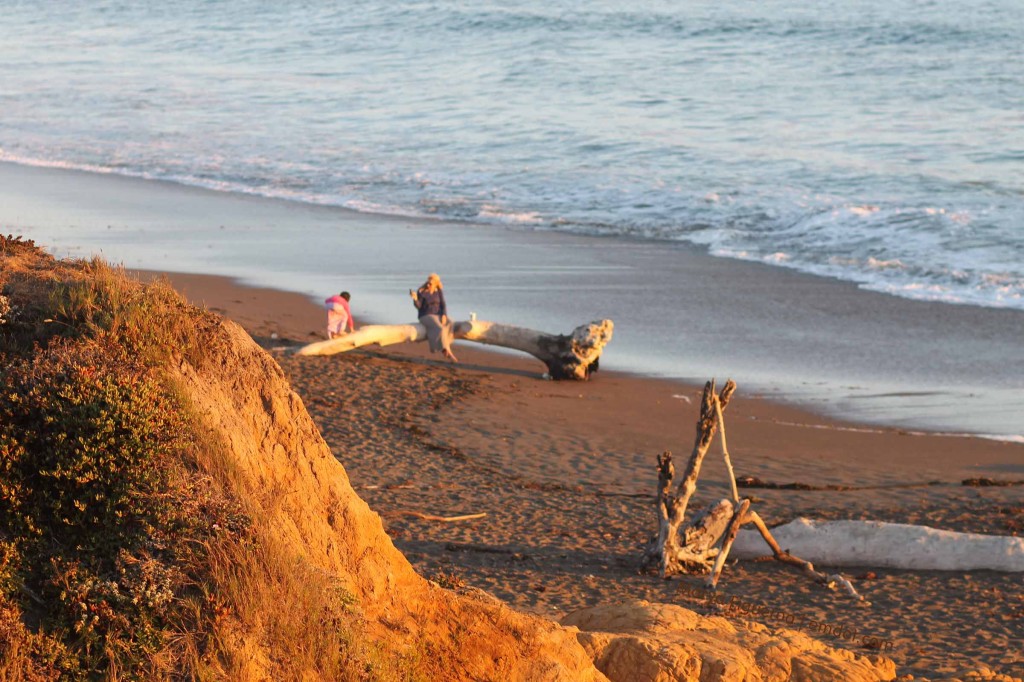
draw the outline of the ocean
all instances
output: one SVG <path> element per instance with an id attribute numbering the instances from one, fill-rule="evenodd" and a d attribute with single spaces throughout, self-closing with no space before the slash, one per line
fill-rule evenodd
<path id="1" fill-rule="evenodd" d="M 304 226 L 264 204 L 233 205 L 249 220 L 279 216 L 256 228 L 215 207 L 219 230 L 192 230 L 205 219 L 193 194 L 173 220 L 151 219 L 154 208 L 81 193 L 73 230 L 53 231 L 21 213 L 12 197 L 55 175 L 7 175 L 7 207 L 0 205 L 0 229 L 57 239 L 64 254 L 93 248 L 134 266 L 232 274 L 256 283 L 329 292 L 347 274 L 360 303 L 391 316 L 415 275 L 438 269 L 468 310 L 542 327 L 610 309 L 618 326 L 607 366 L 687 378 L 734 371 L 742 384 L 865 421 L 1024 438 L 1024 118 L 1024 4 L 1016 0 L 854 0 L 812 3 L 772 0 L 753 3 L 634 1 L 413 2 L 109 1 L 42 3 L 0 0 L 0 162 L 176 183 L 238 197 L 283 199 L 312 216 Z M 692 289 L 700 252 L 749 268 L 700 273 L 721 282 L 740 273 L 778 273 L 744 279 L 717 303 Z M 817 286 L 787 273 L 822 276 L 883 298 L 847 299 L 840 286 L 816 304 Z M 429 263 L 415 259 L 437 244 L 392 222 L 396 216 L 418 226 L 436 223 L 445 243 Z M 358 228 L 315 211 L 335 206 L 369 218 Z M 179 210 L 165 192 L 154 199 L 168 217 Z M 938 307 L 908 308 L 889 299 L 927 301 Z"/>
<path id="2" fill-rule="evenodd" d="M 1 0 L 0 10 L 0 160 L 96 170 L 380 213 L 703 245 L 713 254 L 839 278 L 897 296 L 1024 310 L 1024 4 L 1016 0 L 852 0 L 809 3 L 775 0 L 752 3 L 658 1 L 386 2 L 367 0 L 346 3 L 185 0 L 176 3 L 80 1 L 36 3 Z"/>

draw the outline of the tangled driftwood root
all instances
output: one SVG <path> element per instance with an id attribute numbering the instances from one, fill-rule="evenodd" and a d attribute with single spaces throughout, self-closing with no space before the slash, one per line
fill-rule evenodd
<path id="1" fill-rule="evenodd" d="M 730 379 L 719 393 L 713 380 L 705 384 L 696 431 L 696 439 L 683 477 L 673 494 L 672 486 L 675 473 L 671 452 L 667 451 L 657 457 L 659 478 L 656 502 L 658 533 L 645 548 L 643 563 L 644 568 L 656 568 L 663 579 L 681 573 L 708 573 L 704 586 L 714 590 L 741 525 L 753 524 L 772 551 L 775 560 L 797 567 L 817 582 L 830 588 L 841 587 L 855 599 L 863 601 L 849 580 L 838 574 L 829 575 L 816 570 L 812 564 L 781 549 L 760 516 L 751 509 L 752 499 L 740 497 L 726 442 L 724 413 L 736 388 L 735 383 Z M 721 450 L 730 479 L 732 499 L 723 499 L 697 515 L 684 525 L 688 504 L 696 489 L 701 466 L 717 432 L 720 436 Z"/>

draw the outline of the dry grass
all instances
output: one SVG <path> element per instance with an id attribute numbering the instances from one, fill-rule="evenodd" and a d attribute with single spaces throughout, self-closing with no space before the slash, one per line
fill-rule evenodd
<path id="1" fill-rule="evenodd" d="M 420 642 L 409 651 L 397 652 L 374 641 L 367 633 L 357 600 L 337 576 L 315 567 L 279 537 L 268 520 L 270 512 L 282 506 L 287 490 L 245 492 L 250 489 L 221 435 L 197 425 L 190 460 L 219 487 L 231 493 L 244 518 L 245 528 L 224 528 L 206 546 L 206 561 L 200 597 L 192 605 L 192 625 L 178 633 L 173 656 L 183 661 L 180 667 L 189 679 L 268 680 L 422 680 L 438 678 L 419 672 L 437 662 L 425 659 L 426 643 Z"/>
<path id="2" fill-rule="evenodd" d="M 354 600 L 335 578 L 315 571 L 300 558 L 289 556 L 288 550 L 271 540 L 268 533 L 256 531 L 257 540 L 250 543 L 231 541 L 211 545 L 209 555 L 209 580 L 214 590 L 206 597 L 215 603 L 211 635 L 212 651 L 228 679 L 343 679 L 358 671 L 349 629 L 352 618 L 347 612 Z M 254 656 L 255 650 L 268 653 Z"/>
<path id="3" fill-rule="evenodd" d="M 347 592 L 336 577 L 316 569 L 278 540 L 264 520 L 264 508 L 275 505 L 273 500 L 251 498 L 244 493 L 247 488 L 221 436 L 201 426 L 192 415 L 194 442 L 187 457 L 192 465 L 231 498 L 240 515 L 204 544 L 205 566 L 189 611 L 190 616 L 175 636 L 175 657 L 181 657 L 183 674 L 192 679 L 267 680 L 339 680 L 363 678 L 363 666 L 355 659 L 351 626 L 356 619 L 353 596 Z"/>

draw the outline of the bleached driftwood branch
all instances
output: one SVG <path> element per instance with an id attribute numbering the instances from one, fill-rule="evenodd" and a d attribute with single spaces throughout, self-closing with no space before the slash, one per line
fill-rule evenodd
<path id="1" fill-rule="evenodd" d="M 559 335 L 540 332 L 525 328 L 485 321 L 483 320 L 454 322 L 454 337 L 458 339 L 522 351 L 534 356 L 547 366 L 548 372 L 553 379 L 566 379 L 585 380 L 598 368 L 600 355 L 613 336 L 614 323 L 610 320 L 600 320 L 579 326 L 569 334 Z M 307 345 L 295 352 L 299 355 L 332 355 L 371 345 L 386 346 L 402 343 L 422 341 L 426 339 L 426 328 L 418 324 L 365 326 L 346 336 Z"/>
<path id="2" fill-rule="evenodd" d="M 659 529 L 657 539 L 645 551 L 644 565 L 660 564 L 659 571 L 662 578 L 683 571 L 692 563 L 704 563 L 709 557 L 709 553 L 732 517 L 733 510 L 730 502 L 727 509 L 720 502 L 718 513 L 703 516 L 699 521 L 702 525 L 698 533 L 697 521 L 693 524 L 694 540 L 703 539 L 699 546 L 692 546 L 687 542 L 681 545 L 679 541 L 679 530 L 684 520 L 689 501 L 695 491 L 701 465 L 717 429 L 718 415 L 727 405 L 735 389 L 735 383 L 730 380 L 718 395 L 714 380 L 706 383 L 702 397 L 700 416 L 698 420 L 696 438 L 684 477 L 674 495 L 669 495 L 674 471 L 671 465 L 671 453 L 659 457 L 659 470 L 658 511 Z M 709 531 L 715 533 L 711 543 L 704 546 Z M 667 458 L 667 467 L 662 461 Z"/>
<path id="3" fill-rule="evenodd" d="M 750 511 L 749 518 L 756 528 L 761 537 L 771 550 L 773 558 L 781 562 L 800 568 L 806 574 L 817 582 L 831 589 L 837 586 L 842 586 L 849 595 L 863 602 L 863 597 L 859 595 L 850 581 L 840 574 L 827 575 L 817 570 L 811 562 L 793 555 L 789 549 L 783 550 L 758 514 Z M 743 554 L 742 549 L 737 555 Z"/>
<path id="4" fill-rule="evenodd" d="M 726 432 L 721 400 L 715 400 L 716 416 L 716 421 L 718 425 L 721 445 L 722 453 L 730 480 L 732 497 L 734 502 L 739 503 L 740 500 L 736 478 L 728 451 L 726 439 Z"/>
<path id="5" fill-rule="evenodd" d="M 486 512 L 446 517 L 437 515 L 428 514 L 412 510 L 391 510 L 383 513 L 384 516 L 409 516 L 429 521 L 446 522 L 453 522 L 473 520 L 485 517 Z"/>
<path id="6" fill-rule="evenodd" d="M 820 564 L 831 566 L 866 566 L 916 570 L 940 570 L 955 571 L 988 570 L 1011 572 L 1024 572 L 1024 537 L 1002 536 L 955 532 L 922 526 L 866 520 L 813 521 L 802 517 L 772 529 L 776 544 Z M 733 554 L 738 558 L 752 559 L 770 555 L 756 532 L 741 530 L 734 545 Z"/>
<path id="7" fill-rule="evenodd" d="M 730 521 L 726 531 L 721 540 L 721 546 L 707 581 L 707 586 L 713 589 L 716 587 L 722 569 L 742 523 L 744 523 L 751 503 L 751 499 L 743 499 L 739 504 Z"/>
<path id="8" fill-rule="evenodd" d="M 725 562 L 743 524 L 753 523 L 772 551 L 772 556 L 779 561 L 796 566 L 818 582 L 831 588 L 841 584 L 852 597 L 862 600 L 850 582 L 839 574 L 829 576 L 815 570 L 811 563 L 782 550 L 758 515 L 750 510 L 751 499 L 739 497 L 726 443 L 723 412 L 735 390 L 735 383 L 729 380 L 720 393 L 716 393 L 715 382 L 710 380 L 704 387 L 694 447 L 684 476 L 674 496 L 670 493 L 674 474 L 670 451 L 658 456 L 659 478 L 656 501 L 658 534 L 647 547 L 643 559 L 643 566 L 658 565 L 663 578 L 682 572 L 710 572 L 705 586 L 715 589 Z M 720 432 L 722 452 L 730 479 L 733 500 L 723 499 L 684 526 L 683 522 L 690 499 L 696 490 L 700 468 L 716 432 Z"/>

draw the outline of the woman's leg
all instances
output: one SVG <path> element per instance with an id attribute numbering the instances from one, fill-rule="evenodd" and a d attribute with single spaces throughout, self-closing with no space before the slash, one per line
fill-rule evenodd
<path id="1" fill-rule="evenodd" d="M 440 340 L 443 350 L 450 351 L 451 344 L 454 339 L 454 333 L 453 326 L 450 321 L 441 324 L 440 331 Z"/>
<path id="2" fill-rule="evenodd" d="M 425 315 L 418 320 L 426 328 L 428 344 L 431 352 L 435 352 L 443 350 L 442 339 L 442 325 L 437 315 Z"/>
<path id="3" fill-rule="evenodd" d="M 451 344 L 454 339 L 454 333 L 453 324 L 449 321 L 446 323 L 441 325 L 440 342 L 445 357 L 452 362 L 459 362 L 451 349 Z"/>
<path id="4" fill-rule="evenodd" d="M 427 333 L 428 342 L 431 352 L 441 351 L 447 359 L 457 363 L 457 359 L 451 350 L 451 346 L 454 336 L 453 326 L 450 322 L 443 324 L 438 315 L 426 315 L 420 318 L 420 323 L 424 325 Z"/>

